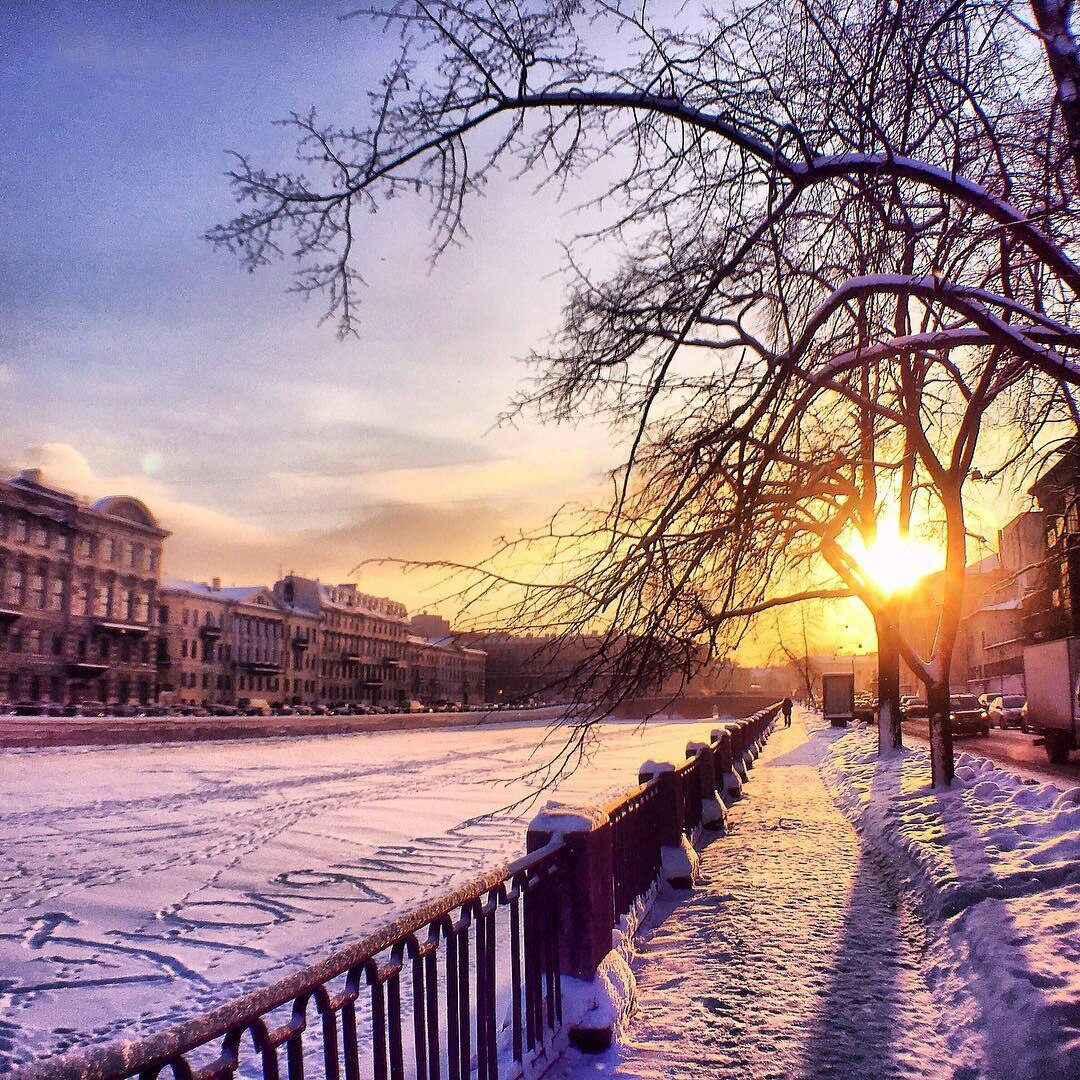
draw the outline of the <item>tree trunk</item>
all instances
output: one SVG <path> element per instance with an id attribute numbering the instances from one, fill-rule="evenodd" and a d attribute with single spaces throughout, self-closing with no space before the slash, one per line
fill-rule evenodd
<path id="1" fill-rule="evenodd" d="M 934 787 L 945 787 L 951 784 L 954 773 L 954 760 L 950 713 L 950 686 L 947 677 L 943 682 L 932 683 L 927 686 L 927 699 L 929 722 L 932 781 Z"/>
<path id="2" fill-rule="evenodd" d="M 1057 95 L 1069 142 L 1069 148 L 1078 173 L 1080 175 L 1080 54 L 1072 30 L 1073 0 L 1031 0 L 1031 7 L 1043 41 L 1050 69 L 1058 91 Z"/>
<path id="3" fill-rule="evenodd" d="M 879 755 L 883 756 L 902 747 L 902 740 L 900 696 L 900 657 L 891 611 L 884 616 L 875 616 L 878 650 L 878 715 Z"/>

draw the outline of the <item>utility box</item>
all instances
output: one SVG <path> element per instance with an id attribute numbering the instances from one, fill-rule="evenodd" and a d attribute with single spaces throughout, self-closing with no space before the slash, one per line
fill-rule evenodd
<path id="1" fill-rule="evenodd" d="M 1025 647 L 1024 658 L 1026 697 L 1026 725 L 1044 738 L 1047 756 L 1052 763 L 1063 763 L 1078 745 L 1080 701 L 1080 637 L 1060 639 Z"/>
<path id="2" fill-rule="evenodd" d="M 854 693 L 855 679 L 854 673 L 843 672 L 841 673 L 823 673 L 822 681 L 823 716 L 830 721 L 832 726 L 843 727 L 855 719 Z"/>

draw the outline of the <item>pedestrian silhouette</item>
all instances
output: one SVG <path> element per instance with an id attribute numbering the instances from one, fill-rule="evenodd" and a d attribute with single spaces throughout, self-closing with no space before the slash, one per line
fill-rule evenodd
<path id="1" fill-rule="evenodd" d="M 784 718 L 784 727 L 790 727 L 792 720 L 793 703 L 791 697 L 785 697 L 781 706 Z"/>

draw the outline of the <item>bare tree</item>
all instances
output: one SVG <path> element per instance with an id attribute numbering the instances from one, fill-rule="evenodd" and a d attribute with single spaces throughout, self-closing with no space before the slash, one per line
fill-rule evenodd
<path id="1" fill-rule="evenodd" d="M 723 16 L 685 12 L 677 29 L 617 4 L 402 3 L 358 15 L 401 32 L 402 52 L 371 101 L 374 121 L 366 128 L 322 126 L 313 115 L 294 115 L 304 173 L 267 172 L 240 157 L 231 176 L 243 210 L 208 235 L 254 269 L 287 249 L 302 261 L 295 288 L 324 294 L 342 333 L 354 329 L 358 213 L 405 191 L 431 198 L 434 255 L 463 237 L 466 206 L 499 166 L 509 162 L 544 182 L 565 185 L 603 159 L 619 168 L 597 211 L 611 210 L 588 238 L 627 253 L 621 270 L 597 282 L 571 251 L 564 330 L 537 360 L 535 387 L 516 404 L 556 421 L 591 413 L 607 419 L 629 448 L 608 508 L 523 539 L 552 553 L 541 581 L 510 581 L 493 570 L 467 597 L 475 603 L 513 585 L 519 598 L 495 606 L 513 625 L 599 635 L 590 676 L 624 694 L 666 668 L 691 671 L 702 643 L 731 645 L 757 613 L 811 598 L 856 595 L 877 621 L 886 701 L 896 699 L 896 655 L 902 655 L 929 688 L 935 782 L 952 777 L 948 719 L 949 664 L 962 604 L 967 527 L 962 496 L 988 417 L 1019 425 L 1019 454 L 1032 449 L 1048 416 L 1074 423 L 1080 335 L 1070 329 L 1080 273 L 1070 254 L 1076 239 L 1076 177 L 1069 59 L 1047 61 L 1052 43 L 1007 4 L 870 1 L 839 8 L 822 0 L 765 0 Z M 917 506 L 941 521 L 948 586 L 932 654 L 920 657 L 897 624 L 895 607 L 844 545 L 852 531 L 869 540 L 890 501 L 907 529 Z M 899 740 L 899 711 L 885 709 L 882 746 Z"/>

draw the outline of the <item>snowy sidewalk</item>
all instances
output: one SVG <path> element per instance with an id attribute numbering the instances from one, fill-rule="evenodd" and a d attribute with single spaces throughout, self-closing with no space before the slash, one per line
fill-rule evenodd
<path id="1" fill-rule="evenodd" d="M 638 978 L 639 1008 L 620 1044 L 598 1059 L 571 1053 L 562 1069 L 563 1076 L 796 1078 L 975 1077 L 980 1071 L 965 1064 L 980 1059 L 962 1021 L 968 1005 L 956 986 L 939 988 L 954 997 L 946 1018 L 920 972 L 939 970 L 927 956 L 923 925 L 859 847 L 856 836 L 825 790 L 815 764 L 826 743 L 809 739 L 798 721 L 793 729 L 778 728 L 751 773 L 744 799 L 731 810 L 731 834 L 713 841 L 702 853 L 702 879 L 696 890 L 660 901 L 652 919 L 660 924 L 643 945 L 634 967 Z"/>

